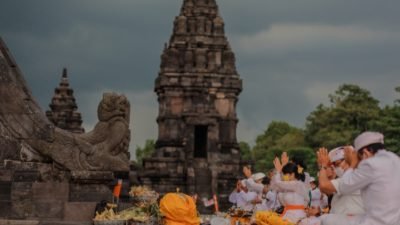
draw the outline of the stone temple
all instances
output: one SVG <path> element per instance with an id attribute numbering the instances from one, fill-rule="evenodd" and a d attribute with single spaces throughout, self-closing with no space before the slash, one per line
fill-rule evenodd
<path id="1" fill-rule="evenodd" d="M 84 133 L 84 128 L 81 126 L 82 124 L 81 114 L 77 110 L 78 108 L 73 93 L 73 89 L 69 87 L 69 82 L 66 67 L 63 70 L 61 81 L 59 85 L 56 89 L 53 97 L 49 106 L 51 110 L 46 111 L 46 115 L 49 120 L 56 126 L 62 129 L 67 130 L 74 133 Z"/>
<path id="2" fill-rule="evenodd" d="M 215 0 L 184 0 L 179 16 L 175 18 L 172 35 L 161 56 L 161 64 L 159 74 L 155 82 L 155 91 L 158 97 L 159 107 L 159 114 L 157 120 L 159 130 L 155 153 L 152 157 L 143 160 L 143 169 L 140 178 L 143 183 L 151 186 L 162 193 L 173 191 L 177 188 L 190 194 L 197 194 L 202 198 L 210 198 L 213 194 L 217 194 L 221 201 L 227 199 L 227 195 L 232 191 L 235 181 L 241 170 L 241 159 L 236 134 L 236 129 L 238 121 L 235 108 L 238 101 L 238 96 L 242 90 L 242 82 L 236 69 L 235 62 L 235 57 L 224 31 L 224 22 L 219 13 L 218 7 Z"/>

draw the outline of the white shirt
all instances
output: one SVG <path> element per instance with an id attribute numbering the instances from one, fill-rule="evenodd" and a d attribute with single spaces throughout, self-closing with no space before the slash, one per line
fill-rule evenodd
<path id="1" fill-rule="evenodd" d="M 324 208 L 328 206 L 328 197 L 324 194 L 322 194 L 319 188 L 314 188 L 316 189 L 311 190 L 311 206 L 314 206 Z"/>
<path id="2" fill-rule="evenodd" d="M 266 200 L 262 198 L 264 187 L 264 185 L 260 183 L 256 183 L 252 178 L 248 178 L 246 181 L 246 187 L 248 188 L 249 192 L 255 192 L 257 195 L 258 199 L 262 200 L 262 203 L 258 204 L 255 205 L 254 210 L 256 211 L 260 211 L 269 210 L 267 209 Z"/>
<path id="3" fill-rule="evenodd" d="M 247 193 L 243 191 L 238 192 L 235 190 L 230 194 L 229 199 L 229 201 L 234 204 L 236 204 L 236 206 L 243 209 L 247 211 L 249 211 L 253 210 L 254 206 L 252 203 L 253 200 L 257 197 L 257 193 L 248 191 Z"/>
<path id="4" fill-rule="evenodd" d="M 312 216 L 310 217 L 308 217 L 301 220 L 298 225 L 321 225 L 321 221 L 318 217 Z"/>
<path id="5" fill-rule="evenodd" d="M 276 173 L 273 177 L 271 181 L 271 189 L 278 192 L 278 198 L 283 206 L 294 205 L 301 205 L 306 206 L 309 201 L 309 190 L 304 182 L 300 181 L 282 181 L 280 173 Z M 293 223 L 297 223 L 301 219 L 306 217 L 305 210 L 288 210 L 282 218 L 290 220 Z"/>
<path id="6" fill-rule="evenodd" d="M 271 210 L 274 211 L 280 207 L 281 205 L 278 199 L 278 195 L 276 191 L 270 190 L 269 190 L 266 195 L 265 203 L 266 207 L 267 210 Z"/>
<path id="7" fill-rule="evenodd" d="M 348 194 L 341 194 L 339 190 L 339 183 L 341 178 L 336 179 L 331 181 L 336 190 L 337 190 L 332 199 L 330 213 L 335 214 L 339 214 L 354 215 L 363 214 L 365 213 L 364 206 L 361 196 L 361 192 L 360 190 L 356 190 L 355 192 Z"/>
<path id="8" fill-rule="evenodd" d="M 380 150 L 372 157 L 361 161 L 357 168 L 347 170 L 339 181 L 339 192 L 344 195 L 353 193 L 357 190 L 361 190 L 361 195 L 365 208 L 365 214 L 359 217 L 355 224 L 366 225 L 400 225 L 400 175 L 398 174 L 400 170 L 400 158 L 393 153 L 385 150 Z"/>

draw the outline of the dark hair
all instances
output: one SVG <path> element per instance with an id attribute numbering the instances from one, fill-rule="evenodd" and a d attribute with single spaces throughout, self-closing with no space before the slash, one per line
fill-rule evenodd
<path id="1" fill-rule="evenodd" d="M 367 150 L 374 154 L 378 152 L 380 150 L 385 149 L 385 148 L 384 144 L 380 143 L 376 143 L 369 145 L 364 148 L 367 148 Z"/>
<path id="2" fill-rule="evenodd" d="M 271 184 L 270 183 L 270 180 L 268 176 L 265 176 L 262 181 L 262 184 L 267 185 Z"/>
<path id="3" fill-rule="evenodd" d="M 304 172 L 299 173 L 298 170 L 299 166 L 294 163 L 287 163 L 282 169 L 282 173 L 285 174 L 289 174 L 294 173 L 297 180 L 305 181 L 305 176 Z"/>
<path id="4" fill-rule="evenodd" d="M 292 162 L 297 165 L 301 166 L 301 167 L 305 169 L 303 170 L 307 170 L 307 165 L 305 165 L 302 159 L 302 157 L 295 156 L 293 157 L 292 158 Z"/>

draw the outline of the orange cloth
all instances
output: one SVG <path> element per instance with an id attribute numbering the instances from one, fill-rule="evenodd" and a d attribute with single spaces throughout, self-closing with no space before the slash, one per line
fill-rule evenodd
<path id="1" fill-rule="evenodd" d="M 282 212 L 281 217 L 282 217 L 288 212 L 286 211 L 293 210 L 305 210 L 305 206 L 303 205 L 289 205 L 285 206 L 283 213 Z"/>
<path id="2" fill-rule="evenodd" d="M 164 219 L 165 225 L 200 225 L 200 220 L 197 214 L 197 210 L 196 206 L 192 197 L 179 193 L 167 193 L 160 201 L 160 210 L 162 214 L 165 218 Z"/>
<path id="3" fill-rule="evenodd" d="M 121 191 L 122 185 L 122 181 L 118 181 L 117 185 L 115 186 L 113 192 L 113 196 L 116 196 L 114 197 L 119 198 Z"/>

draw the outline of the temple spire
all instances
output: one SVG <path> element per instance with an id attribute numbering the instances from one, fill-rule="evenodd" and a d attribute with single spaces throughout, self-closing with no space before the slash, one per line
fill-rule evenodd
<path id="1" fill-rule="evenodd" d="M 49 106 L 51 110 L 46 111 L 46 115 L 51 122 L 56 126 L 63 129 L 76 133 L 84 133 L 84 130 L 81 125 L 82 123 L 81 114 L 77 110 L 78 108 L 75 99 L 73 95 L 73 90 L 69 87 L 69 83 L 67 69 L 63 68 L 61 80 L 59 86 L 55 89 L 55 93 Z"/>
<path id="2" fill-rule="evenodd" d="M 192 73 L 202 73 L 223 74 L 237 76 L 235 61 L 235 56 L 230 47 L 228 40 L 225 35 L 225 25 L 223 20 L 219 13 L 218 7 L 215 0 L 184 0 L 180 15 L 175 18 L 173 31 L 167 48 L 165 48 L 161 57 L 161 67 L 160 74 L 175 73 L 179 73 L 183 74 Z"/>

